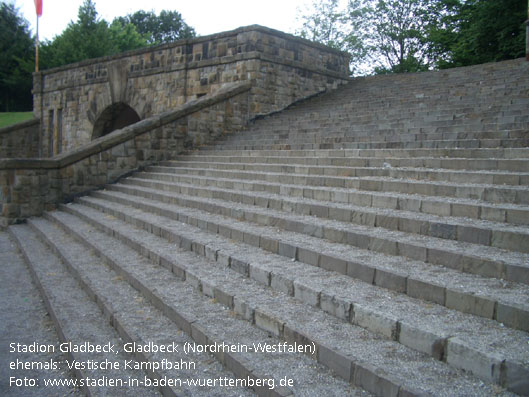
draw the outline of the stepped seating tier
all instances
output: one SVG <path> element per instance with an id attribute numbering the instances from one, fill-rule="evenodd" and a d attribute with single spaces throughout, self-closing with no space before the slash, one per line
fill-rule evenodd
<path id="1" fill-rule="evenodd" d="M 122 377 L 191 377 L 272 379 L 276 387 L 197 388 L 188 386 L 136 389 L 123 393 L 176 395 L 349 396 L 509 396 L 529 394 L 529 63 L 518 60 L 447 71 L 361 78 L 331 92 L 297 103 L 284 111 L 255 120 L 245 131 L 226 135 L 210 145 L 181 155 L 177 160 L 158 163 L 39 217 L 7 229 L 25 258 L 64 339 L 79 340 L 89 334 L 115 341 L 215 344 L 294 343 L 315 347 L 310 352 L 259 354 L 244 352 L 202 353 L 192 357 L 199 370 L 163 370 L 115 374 Z M 146 353 L 135 360 L 162 361 L 164 353 Z M 277 386 L 286 374 L 295 381 L 290 386 Z M 83 316 L 90 320 L 84 331 L 70 322 L 85 323 Z"/>

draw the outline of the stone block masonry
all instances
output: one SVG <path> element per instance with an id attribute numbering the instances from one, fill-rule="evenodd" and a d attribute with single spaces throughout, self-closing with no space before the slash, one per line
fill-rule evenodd
<path id="1" fill-rule="evenodd" d="M 164 112 L 99 138 L 77 149 L 50 159 L 8 159 L 0 160 L 0 178 L 1 226 L 15 223 L 31 216 L 40 215 L 44 210 L 52 208 L 57 204 L 68 200 L 75 196 L 100 187 L 147 165 L 164 160 L 173 159 L 187 148 L 207 143 L 228 131 L 238 131 L 247 124 L 250 83 L 240 82 L 227 85 L 212 94 L 177 107 L 175 110 Z"/>
<path id="2" fill-rule="evenodd" d="M 1 133 L 0 169 L 0 194 L 2 225 L 7 225 L 41 213 L 47 209 L 74 196 L 102 186 L 146 165 L 174 158 L 185 149 L 202 146 L 223 135 L 241 130 L 252 118 L 282 110 L 296 101 L 333 88 L 348 81 L 348 55 L 315 43 L 260 26 L 249 26 L 226 32 L 86 61 L 34 74 L 34 114 L 38 120 Z"/>
<path id="3" fill-rule="evenodd" d="M 165 394 L 245 396 L 249 395 L 424 396 L 492 396 L 529 395 L 529 137 L 529 64 L 524 59 L 445 71 L 359 78 L 328 93 L 300 101 L 285 110 L 247 123 L 259 81 L 238 81 L 174 109 L 104 135 L 72 153 L 40 161 L 41 168 L 27 164 L 5 177 L 6 193 L 19 201 L 47 194 L 56 201 L 120 175 L 118 164 L 145 169 L 21 224 L 7 228 L 25 259 L 62 338 L 77 344 L 88 341 L 101 346 L 120 337 L 126 342 L 218 346 L 293 346 L 296 353 L 218 350 L 208 357 L 197 357 L 195 371 L 184 372 L 154 367 L 166 359 L 162 352 L 130 352 L 153 379 L 191 377 L 217 378 L 221 370 L 238 379 L 290 380 L 280 388 L 227 389 L 163 388 Z M 132 368 L 121 369 L 114 379 L 138 379 Z M 201 147 L 149 166 L 147 161 L 173 157 L 180 148 Z M 131 395 L 111 387 L 86 393 Z M 48 185 L 45 178 L 55 178 L 63 189 Z M 18 217 L 16 202 L 4 209 Z M 99 167 L 108 168 L 99 181 L 95 176 Z M 89 376 L 80 370 L 77 380 Z"/>
<path id="4" fill-rule="evenodd" d="M 190 100 L 212 93 L 227 83 L 246 81 L 252 82 L 248 110 L 249 118 L 281 110 L 297 100 L 331 88 L 348 81 L 348 55 L 321 45 L 274 30 L 255 25 L 226 32 L 139 50 L 104 58 L 99 58 L 41 72 L 34 75 L 34 115 L 41 120 L 42 152 L 49 157 L 79 147 L 98 137 L 97 124 L 111 107 L 117 105 L 129 108 L 142 120 L 172 109 Z"/>
<path id="5" fill-rule="evenodd" d="M 39 138 L 40 124 L 38 119 L 33 119 L 0 129 L 0 158 L 22 158 L 39 157 Z"/>

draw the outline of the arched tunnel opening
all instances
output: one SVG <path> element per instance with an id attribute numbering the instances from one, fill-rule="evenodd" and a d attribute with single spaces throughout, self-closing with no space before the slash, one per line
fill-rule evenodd
<path id="1" fill-rule="evenodd" d="M 107 107 L 101 114 L 95 123 L 92 135 L 92 139 L 96 139 L 118 129 L 120 129 L 137 122 L 141 120 L 139 116 L 133 108 L 124 103 L 116 103 Z"/>

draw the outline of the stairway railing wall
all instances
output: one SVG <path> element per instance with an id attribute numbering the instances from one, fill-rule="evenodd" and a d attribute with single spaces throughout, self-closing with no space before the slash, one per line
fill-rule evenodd
<path id="1" fill-rule="evenodd" d="M 207 143 L 221 135 L 239 130 L 248 123 L 248 101 L 251 85 L 248 81 L 227 85 L 211 94 L 178 106 L 175 110 L 165 112 L 108 134 L 77 149 L 48 159 L 37 158 L 7 159 L 0 160 L 0 194 L 1 210 L 0 226 L 5 226 L 22 221 L 27 217 L 41 215 L 43 211 L 52 209 L 59 203 L 68 202 L 76 196 L 102 187 L 158 161 L 174 159 L 182 152 Z"/>

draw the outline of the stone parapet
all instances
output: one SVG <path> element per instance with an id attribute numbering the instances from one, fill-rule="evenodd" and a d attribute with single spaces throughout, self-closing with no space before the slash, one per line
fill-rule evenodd
<path id="1" fill-rule="evenodd" d="M 18 158 L 39 157 L 39 141 L 40 123 L 38 119 L 33 119 L 3 128 L 0 129 L 0 158 Z"/>
<path id="2" fill-rule="evenodd" d="M 207 143 L 221 135 L 240 130 L 248 121 L 248 94 L 251 87 L 249 83 L 240 82 L 224 86 L 214 93 L 177 107 L 171 111 L 167 111 L 106 135 L 70 152 L 47 159 L 0 159 L 0 196 L 2 208 L 0 223 L 4 226 L 18 222 L 28 217 L 40 215 L 44 210 L 51 209 L 58 203 L 65 202 L 78 195 L 101 187 L 150 164 L 164 160 L 173 159 L 186 148 Z"/>
<path id="3" fill-rule="evenodd" d="M 252 87 L 249 98 L 249 114 L 250 118 L 280 110 L 297 100 L 325 90 L 331 89 L 348 80 L 348 54 L 290 35 L 260 26 L 254 25 L 226 32 L 133 51 L 109 57 L 94 59 L 34 74 L 34 113 L 43 123 L 45 136 L 53 134 L 61 140 L 59 146 L 66 152 L 87 143 L 93 138 L 94 125 L 104 111 L 114 104 L 122 103 L 133 109 L 141 120 L 172 109 L 188 101 L 213 92 L 224 84 L 242 81 L 251 81 Z M 44 137 L 43 146 L 50 145 L 51 140 Z M 45 147 L 43 153 L 58 153 Z"/>

